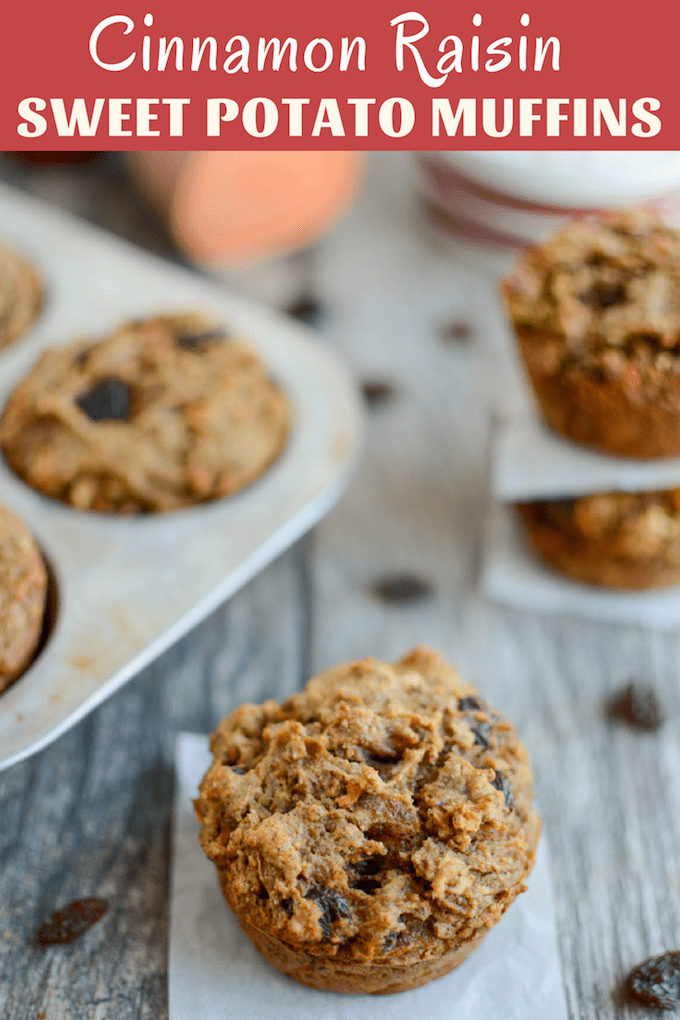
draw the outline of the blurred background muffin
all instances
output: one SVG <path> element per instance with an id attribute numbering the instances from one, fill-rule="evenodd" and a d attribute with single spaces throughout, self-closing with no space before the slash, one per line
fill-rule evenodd
<path id="1" fill-rule="evenodd" d="M 646 212 L 634 211 L 596 219 L 576 220 L 550 241 L 530 251 L 503 286 L 507 309 L 518 339 L 519 348 L 544 421 L 555 431 L 574 441 L 614 455 L 645 459 L 680 455 L 680 234 Z"/>
<path id="2" fill-rule="evenodd" d="M 41 639 L 47 591 L 47 574 L 41 554 L 27 528 L 17 515 L 0 504 L 0 691 L 4 690 L 16 680 L 31 662 Z"/>

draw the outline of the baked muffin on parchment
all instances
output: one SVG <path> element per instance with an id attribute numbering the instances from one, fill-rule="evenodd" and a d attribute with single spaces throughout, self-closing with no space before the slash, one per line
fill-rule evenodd
<path id="1" fill-rule="evenodd" d="M 348 993 L 386 993 L 412 989 L 448 972 L 464 960 L 514 900 L 533 864 L 541 824 L 532 807 L 532 775 L 527 755 L 511 724 L 479 697 L 436 652 L 419 647 L 392 666 L 371 658 L 324 671 L 284 703 L 244 704 L 220 724 L 211 741 L 215 761 L 203 780 L 195 807 L 202 824 L 201 843 L 216 865 L 222 890 L 247 936 L 272 964 L 300 982 L 317 988 Z"/>
<path id="2" fill-rule="evenodd" d="M 680 489 L 636 493 L 614 492 L 583 496 L 570 499 L 537 501 L 520 504 L 518 508 L 531 544 L 542 560 L 563 575 L 586 584 L 616 589 L 641 590 L 680 584 Z"/>
<path id="3" fill-rule="evenodd" d="M 572 440 L 614 455 L 643 459 L 680 456 L 680 234 L 646 212 L 634 211 L 575 221 L 551 241 L 530 251 L 515 273 L 502 284 L 506 305 L 543 419 L 550 428 Z"/>
<path id="4" fill-rule="evenodd" d="M 233 494 L 255 480 L 278 456 L 287 442 L 290 426 L 290 405 L 250 345 L 232 337 L 201 314 L 176 314 L 129 322 L 98 343 L 87 340 L 47 351 L 10 397 L 0 420 L 0 445 L 9 464 L 31 487 L 80 509 L 123 514 L 172 510 Z"/>
<path id="5" fill-rule="evenodd" d="M 4 691 L 30 664 L 41 638 L 45 609 L 47 586 L 47 574 L 41 554 L 27 528 L 20 518 L 0 504 L 0 691 Z"/>
<path id="6" fill-rule="evenodd" d="M 43 285 L 35 270 L 23 257 L 6 245 L 0 243 L 0 349 L 16 340 L 30 328 L 42 308 L 43 298 Z"/>

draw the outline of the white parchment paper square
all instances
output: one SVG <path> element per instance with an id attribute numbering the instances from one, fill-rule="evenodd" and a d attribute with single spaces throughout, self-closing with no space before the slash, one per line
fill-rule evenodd
<path id="1" fill-rule="evenodd" d="M 205 858 L 198 841 L 198 825 L 190 802 L 210 761 L 206 736 L 179 734 L 176 753 L 177 787 L 175 809 L 172 872 L 169 987 L 170 1020 L 301 1020 L 415 1020 L 548 1020 L 567 1020 L 557 948 L 554 913 L 545 842 L 541 843 L 527 893 L 521 895 L 472 956 L 457 971 L 414 991 L 387 996 L 343 995 L 318 991 L 299 985 L 270 966 L 247 940 L 223 898 L 212 863 Z"/>
<path id="2" fill-rule="evenodd" d="M 505 413 L 498 420 L 493 434 L 491 454 L 491 490 L 494 497 L 503 502 L 568 497 L 608 491 L 641 492 L 680 486 L 680 459 L 665 459 L 641 461 L 605 455 L 575 444 L 551 432 L 538 418 L 533 409 L 525 408 Z"/>
<path id="3" fill-rule="evenodd" d="M 562 614 L 628 625 L 637 625 L 657 629 L 680 629 L 680 586 L 644 592 L 620 592 L 603 590 L 568 580 L 541 563 L 531 552 L 522 533 L 522 527 L 513 508 L 493 502 L 488 513 L 482 558 L 481 585 L 483 592 L 494 601 L 533 612 Z"/>

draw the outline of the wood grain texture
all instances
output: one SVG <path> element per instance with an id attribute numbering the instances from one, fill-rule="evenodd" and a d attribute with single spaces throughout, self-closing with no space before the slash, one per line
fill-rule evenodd
<path id="1" fill-rule="evenodd" d="M 390 381 L 394 396 L 370 412 L 365 458 L 345 497 L 320 525 L 189 636 L 44 753 L 0 776 L 0 1016 L 9 1020 L 84 1018 L 91 1020 L 167 1017 L 167 890 L 173 741 L 178 729 L 208 730 L 238 702 L 292 693 L 312 673 L 332 663 L 369 654 L 391 659 L 419 642 L 438 647 L 515 721 L 532 754 L 551 859 L 565 988 L 571 1020 L 620 1020 L 645 1016 L 645 1010 L 619 1001 L 619 983 L 632 964 L 653 953 L 680 947 L 680 648 L 678 636 L 491 607 L 478 593 L 476 579 L 485 504 L 489 405 L 517 374 L 495 295 L 494 277 L 509 259 L 453 244 L 446 253 L 430 242 L 422 225 L 405 155 L 377 157 L 366 194 L 352 214 L 310 254 L 234 280 L 242 290 L 288 305 L 311 293 L 321 304 L 320 329 L 345 355 L 361 379 Z M 39 172 L 1 163 L 0 176 L 61 202 L 118 231 L 157 250 L 171 250 L 151 220 L 143 230 L 116 160 L 109 156 L 99 168 Z M 111 905 L 105 918 L 71 946 L 35 947 L 28 943 L 54 908 L 86 895 L 107 896 Z M 637 733 L 607 718 L 606 699 L 633 676 L 654 684 L 670 715 L 658 733 Z M 431 597 L 405 605 L 384 604 L 371 591 L 376 578 L 396 571 L 413 573 L 434 585 Z M 470 323 L 472 335 L 459 343 L 446 338 L 455 323 Z"/>

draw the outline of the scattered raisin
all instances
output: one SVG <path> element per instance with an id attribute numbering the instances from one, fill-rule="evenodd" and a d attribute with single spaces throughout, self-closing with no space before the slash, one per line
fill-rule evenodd
<path id="1" fill-rule="evenodd" d="M 366 403 L 371 409 L 385 405 L 391 401 L 395 394 L 394 386 L 385 381 L 372 380 L 361 383 L 361 391 Z"/>
<path id="2" fill-rule="evenodd" d="M 306 894 L 304 898 L 316 901 L 323 912 L 318 922 L 325 937 L 331 937 L 331 925 L 343 918 L 351 918 L 351 908 L 344 896 L 333 890 L 324 889 L 318 886 L 312 886 Z"/>
<path id="3" fill-rule="evenodd" d="M 443 341 L 450 343 L 464 344 L 469 341 L 472 335 L 472 330 L 469 324 L 459 321 L 447 325 L 441 329 L 441 335 Z"/>
<path id="4" fill-rule="evenodd" d="M 490 749 L 491 745 L 490 739 L 491 733 L 491 727 L 489 723 L 485 721 L 479 721 L 471 728 L 475 739 L 475 743 L 481 746 L 486 750 Z"/>
<path id="5" fill-rule="evenodd" d="M 225 330 L 218 329 L 194 333 L 184 332 L 179 334 L 175 337 L 177 345 L 182 349 L 198 351 L 205 350 L 211 343 L 226 340 L 228 335 Z"/>
<path id="6" fill-rule="evenodd" d="M 612 713 L 614 717 L 639 729 L 652 731 L 661 727 L 666 720 L 666 711 L 656 692 L 652 686 L 640 681 L 633 680 L 614 696 L 611 706 Z"/>
<path id="7" fill-rule="evenodd" d="M 512 810 L 514 806 L 514 797 L 505 775 L 497 770 L 495 770 L 495 776 L 492 781 L 492 785 L 503 794 L 507 808 Z"/>
<path id="8" fill-rule="evenodd" d="M 266 888 L 262 885 L 261 885 L 256 898 L 261 901 L 269 901 L 269 894 Z"/>
<path id="9" fill-rule="evenodd" d="M 413 575 L 404 573 L 387 576 L 375 582 L 372 587 L 372 591 L 375 596 L 385 602 L 392 603 L 403 603 L 417 601 L 431 596 L 433 592 L 432 584 Z"/>
<path id="10" fill-rule="evenodd" d="M 309 325 L 315 325 L 323 315 L 323 309 L 319 301 L 310 296 L 302 296 L 290 306 L 286 310 L 289 315 Z"/>
<path id="11" fill-rule="evenodd" d="M 96 922 L 101 919 L 108 909 L 108 900 L 99 898 L 90 897 L 73 901 L 60 910 L 54 912 L 51 917 L 37 932 L 34 940 L 37 944 L 46 945 L 69 943 L 77 938 Z"/>
<path id="12" fill-rule="evenodd" d="M 462 712 L 481 709 L 481 705 L 478 699 L 472 696 L 468 696 L 458 700 L 458 709 Z"/>
<path id="13" fill-rule="evenodd" d="M 292 898 L 286 898 L 281 901 L 281 906 L 285 913 L 288 918 L 292 918 L 294 913 L 293 902 Z"/>
<path id="14" fill-rule="evenodd" d="M 131 392 L 129 386 L 118 378 L 113 377 L 103 379 L 91 389 L 77 398 L 76 403 L 85 414 L 94 422 L 105 420 L 117 420 L 124 421 L 128 419 L 131 401 Z"/>
<path id="15" fill-rule="evenodd" d="M 675 951 L 649 958 L 637 966 L 630 972 L 627 982 L 629 992 L 636 999 L 644 1004 L 663 1010 L 669 1010 L 680 1006 L 680 952 Z"/>

